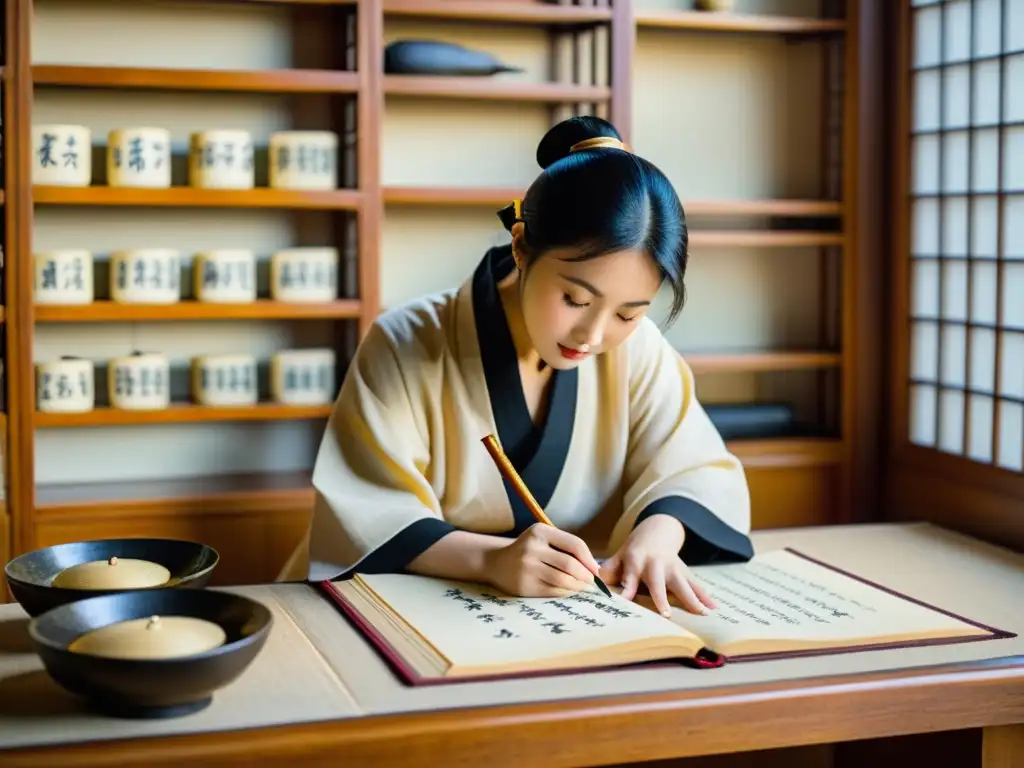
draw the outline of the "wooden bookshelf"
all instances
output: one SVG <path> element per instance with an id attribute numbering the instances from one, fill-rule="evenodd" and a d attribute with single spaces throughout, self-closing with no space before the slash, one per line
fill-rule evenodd
<path id="1" fill-rule="evenodd" d="M 612 95 L 609 87 L 553 83 L 531 83 L 516 81 L 496 80 L 473 77 L 441 77 L 398 75 L 385 75 L 384 80 L 384 93 L 389 96 L 510 102 L 527 102 L 559 104 L 569 102 L 588 102 L 607 101 Z"/>
<path id="2" fill-rule="evenodd" d="M 98 300 L 90 304 L 77 306 L 36 305 L 34 309 L 36 323 L 92 323 L 161 322 L 216 320 L 230 321 L 245 320 L 357 319 L 363 314 L 359 300 L 340 300 L 324 303 L 290 303 L 262 299 L 251 303 L 237 304 L 221 304 L 185 300 L 170 305 L 122 304 L 107 300 Z"/>
<path id="3" fill-rule="evenodd" d="M 37 65 L 33 67 L 33 83 L 38 86 L 69 87 L 95 89 L 138 89 L 216 92 L 313 93 L 357 94 L 359 90 L 358 76 L 354 73 L 325 70 L 272 70 L 250 71 L 204 70 L 86 66 Z"/>
<path id="4" fill-rule="evenodd" d="M 806 35 L 841 32 L 846 28 L 846 20 L 792 17 L 777 15 L 751 14 L 739 14 L 720 12 L 705 12 L 680 10 L 656 11 L 643 10 L 636 13 L 636 25 L 641 29 L 676 30 L 698 32 L 719 32 Z"/>
<path id="5" fill-rule="evenodd" d="M 512 0 L 230 0 L 239 14 L 270 4 L 288 9 L 295 60 L 278 69 L 210 69 L 57 64 L 29 55 L 33 0 L 11 0 L 6 4 L 4 148 L 7 155 L 4 217 L 8 234 L 5 258 L 8 407 L 28 416 L 11 420 L 9 469 L 14 553 L 69 537 L 192 531 L 230 547 L 229 537 L 210 519 L 229 518 L 254 536 L 271 531 L 286 543 L 303 529 L 313 496 L 308 471 L 257 473 L 190 479 L 58 485 L 36 483 L 35 442 L 38 430 L 100 427 L 145 430 L 148 426 L 286 422 L 327 418 L 331 408 L 260 404 L 250 408 L 211 408 L 181 402 L 161 411 L 128 411 L 99 406 L 84 414 L 40 413 L 35 408 L 33 345 L 37 326 L 87 326 L 102 334 L 118 324 L 165 330 L 168 323 L 317 322 L 336 328 L 341 373 L 356 341 L 381 310 L 379 279 L 385 209 L 501 207 L 526 191 L 508 186 L 383 185 L 380 159 L 386 103 L 418 102 L 415 109 L 447 110 L 445 102 L 474 101 L 473 110 L 503 105 L 555 113 L 576 105 L 589 112 L 596 105 L 627 134 L 631 131 L 635 51 L 651 32 L 668 41 L 674 31 L 721 40 L 723 34 L 772 35 L 812 45 L 834 46 L 823 81 L 828 103 L 841 104 L 845 114 L 806 117 L 831 132 L 857 121 L 856 72 L 863 47 L 852 19 L 636 10 L 627 3 L 608 0 L 588 6 Z M 852 327 L 854 314 L 870 304 L 856 288 L 856 140 L 847 132 L 823 164 L 842 179 L 820 198 L 684 199 L 695 262 L 732 249 L 783 265 L 789 253 L 810 249 L 821 261 L 842 261 L 838 279 L 838 330 L 817 333 L 821 341 L 783 349 L 706 350 L 682 353 L 698 376 L 754 375 L 766 381 L 804 376 L 823 397 L 813 409 L 830 425 L 813 438 L 801 435 L 728 442 L 749 470 L 755 510 L 771 509 L 770 521 L 789 524 L 850 519 L 845 501 L 856 422 L 851 392 L 859 363 Z M 337 130 L 346 165 L 341 188 L 327 191 L 193 189 L 178 178 L 170 189 L 32 186 L 29 160 L 34 93 L 72 90 L 76 100 L 97 92 L 122 92 L 127 103 L 148 91 L 175 92 L 168 99 L 208 93 L 222 94 L 224 102 L 263 94 L 285 97 L 296 126 Z M 32 214 L 46 208 L 88 208 L 98 220 L 124 207 L 134 216 L 172 216 L 171 209 L 250 209 L 292 216 L 303 243 L 355 248 L 356 271 L 344 265 L 342 299 L 324 304 L 291 304 L 262 299 L 250 304 L 209 304 L 186 300 L 167 305 L 118 304 L 101 298 L 85 306 L 33 305 Z M 607 52 L 575 67 L 600 69 L 601 77 L 587 77 L 580 71 L 536 83 L 506 74 L 491 78 L 388 75 L 382 72 L 385 21 L 394 19 L 407 28 L 414 22 L 536 29 L 570 43 L 597 29 L 607 31 Z M 202 4 L 181 3 L 183 15 Z M 809 305 L 825 301 L 821 296 L 808 296 Z M 327 227 L 306 228 L 314 218 Z M 239 579 L 255 575 L 241 568 Z"/>
<path id="6" fill-rule="evenodd" d="M 198 189 L 189 187 L 142 189 L 100 186 L 82 187 L 36 186 L 33 190 L 33 202 L 39 205 L 147 207 L 234 208 L 266 208 L 322 210 L 356 210 L 360 207 L 361 195 L 357 190 L 311 191 L 300 191 L 259 188 L 248 190 L 224 190 Z"/>
<path id="7" fill-rule="evenodd" d="M 197 405 L 186 403 L 173 403 L 167 408 L 152 410 L 132 410 L 107 407 L 97 405 L 93 410 L 83 413 L 57 413 L 36 411 L 34 420 L 36 427 L 44 428 L 103 427 L 150 424 L 166 424 L 212 422 L 276 421 L 325 418 L 330 415 L 330 406 L 298 406 L 273 403 L 261 403 L 251 406 L 229 407 L 217 407 Z"/>
<path id="8" fill-rule="evenodd" d="M 816 200 L 792 200 L 752 199 L 748 200 L 682 200 L 687 215 L 691 217 L 818 217 L 822 218 L 841 217 L 844 207 L 840 201 Z M 509 188 L 421 187 L 404 187 L 390 186 L 383 189 L 384 200 L 388 205 L 419 206 L 501 206 L 525 195 L 525 189 Z"/>

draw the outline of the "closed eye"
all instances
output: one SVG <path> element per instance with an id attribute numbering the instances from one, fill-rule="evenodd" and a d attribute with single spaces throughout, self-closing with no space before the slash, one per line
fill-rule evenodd
<path id="1" fill-rule="evenodd" d="M 575 308 L 582 308 L 588 305 L 585 303 L 578 303 L 574 302 L 569 294 L 565 293 L 563 295 L 563 302 L 568 306 Z"/>

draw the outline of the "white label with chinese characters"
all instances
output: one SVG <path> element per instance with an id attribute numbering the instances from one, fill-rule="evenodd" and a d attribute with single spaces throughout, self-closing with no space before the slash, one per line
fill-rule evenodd
<path id="1" fill-rule="evenodd" d="M 158 353 L 135 353 L 128 356 L 111 359 L 108 370 L 108 387 L 110 403 L 113 408 L 132 410 L 152 410 L 168 408 L 170 401 L 170 369 L 167 357 Z"/>
<path id="2" fill-rule="evenodd" d="M 114 187 L 168 188 L 171 184 L 171 144 L 170 133 L 166 129 L 149 127 L 134 127 L 109 132 L 108 141 L 107 166 L 108 185 Z"/>
<path id="3" fill-rule="evenodd" d="M 179 251 L 172 249 L 155 248 L 114 252 L 110 261 L 110 292 L 112 300 L 119 303 L 168 304 L 179 302 L 181 292 L 181 259 Z"/>
<path id="4" fill-rule="evenodd" d="M 42 124 L 32 126 L 32 152 L 31 163 L 33 184 L 38 185 L 70 186 L 81 187 L 90 186 L 92 179 L 91 131 L 87 127 L 78 125 Z"/>
<path id="5" fill-rule="evenodd" d="M 270 290 L 272 298 L 278 301 L 297 303 L 317 303 L 334 301 L 338 296 L 337 274 L 339 257 L 337 249 L 328 247 L 301 247 L 279 251 L 272 256 L 271 263 Z"/>
<path id="6" fill-rule="evenodd" d="M 198 404 L 210 406 L 239 406 L 256 404 L 258 397 L 257 367 L 255 357 L 248 355 L 213 355 L 194 358 L 192 362 L 192 386 L 193 398 Z"/>
<path id="7" fill-rule="evenodd" d="M 255 185 L 253 141 L 249 132 L 242 130 L 212 130 L 190 134 L 189 183 L 193 188 L 226 189 L 251 189 Z"/>
<path id="8" fill-rule="evenodd" d="M 270 188 L 304 190 L 333 190 L 337 188 L 337 160 L 338 134 L 327 131 L 282 131 L 271 134 L 269 146 L 269 184 Z"/>
<path id="9" fill-rule="evenodd" d="M 213 303 L 250 303 L 256 301 L 257 295 L 256 259 L 253 251 L 244 249 L 223 249 L 203 252 L 196 255 L 193 262 L 194 293 L 198 301 Z"/>
<path id="10" fill-rule="evenodd" d="M 336 397 L 335 384 L 335 352 L 328 348 L 319 348 L 304 350 L 288 350 L 276 353 L 271 361 L 270 389 L 272 398 L 278 402 L 291 405 L 320 405 L 333 403 Z"/>
<path id="11" fill-rule="evenodd" d="M 34 254 L 34 300 L 37 305 L 77 305 L 90 304 L 94 299 L 93 258 L 91 251 L 81 249 L 69 249 Z"/>
<path id="12" fill-rule="evenodd" d="M 36 369 L 37 399 L 37 409 L 42 412 L 51 413 L 78 413 L 91 411 L 95 404 L 95 375 L 92 361 L 79 358 L 66 357 L 56 361 L 38 364 Z"/>

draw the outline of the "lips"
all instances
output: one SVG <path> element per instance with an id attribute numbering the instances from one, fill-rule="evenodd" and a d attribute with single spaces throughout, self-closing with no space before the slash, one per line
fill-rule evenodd
<path id="1" fill-rule="evenodd" d="M 570 360 L 577 361 L 585 359 L 589 354 L 589 352 L 584 352 L 563 346 L 559 343 L 558 347 L 563 357 Z"/>

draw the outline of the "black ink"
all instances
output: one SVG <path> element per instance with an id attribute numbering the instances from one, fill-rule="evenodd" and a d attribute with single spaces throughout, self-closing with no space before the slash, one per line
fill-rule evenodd
<path id="1" fill-rule="evenodd" d="M 44 168 L 58 163 L 52 158 L 53 144 L 57 138 L 54 134 L 44 133 L 42 136 L 42 144 L 38 151 L 40 165 Z"/>

